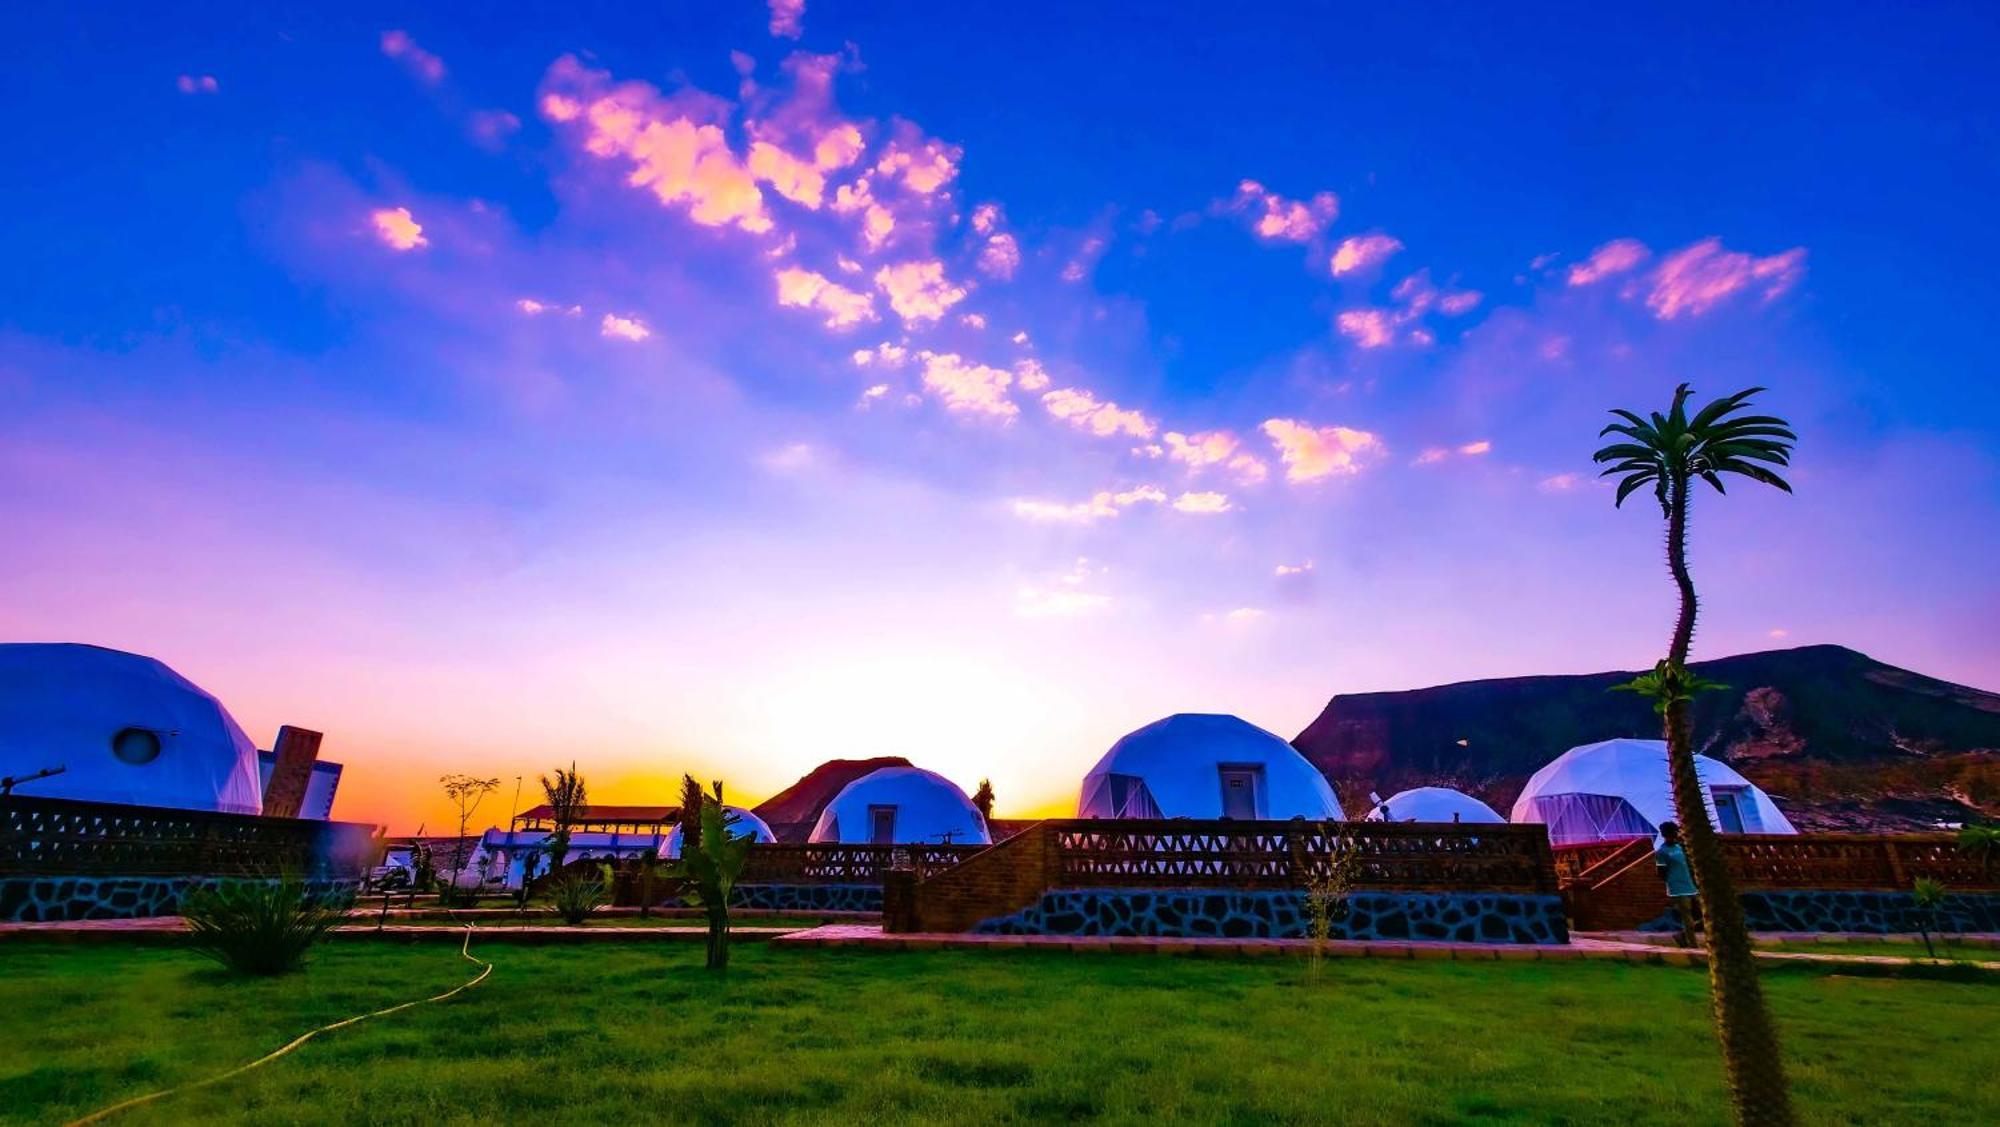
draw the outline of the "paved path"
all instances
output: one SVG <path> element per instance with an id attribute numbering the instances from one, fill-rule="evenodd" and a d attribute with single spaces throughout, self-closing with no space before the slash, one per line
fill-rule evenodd
<path id="1" fill-rule="evenodd" d="M 1225 956 L 1298 956 L 1310 954 L 1315 944 L 1305 939 L 1269 939 L 1013 936 L 933 933 L 887 934 L 879 926 L 840 924 L 797 931 L 773 939 L 773 944 L 814 948 L 857 948 L 894 950 L 987 949 L 1027 949 L 1144 954 L 1179 954 Z M 1705 964 L 1705 953 L 1625 939 L 1575 936 L 1568 945 L 1480 944 L 1413 941 L 1329 941 L 1322 947 L 1326 957 L 1460 960 L 1467 961 L 1565 961 L 1588 960 L 1692 966 Z M 1873 965 L 1887 967 L 1929 964 L 1927 960 L 1837 953 L 1758 951 L 1759 961 Z M 1958 964 L 2000 973 L 2000 961 L 1954 960 Z"/>
<path id="2" fill-rule="evenodd" d="M 1223 956 L 1302 956 L 1312 952 L 1311 940 L 1287 939 L 1013 936 L 936 933 L 888 934 L 877 924 L 843 923 L 804 928 L 732 927 L 732 938 L 803 948 L 848 948 L 890 950 L 1039 950 Z M 1673 947 L 1670 940 L 1646 933 L 1577 933 L 1567 945 L 1481 944 L 1414 941 L 1328 941 L 1322 949 L 1325 957 L 1481 961 L 1597 961 L 1694 966 L 1705 964 L 1704 952 Z M 0 940 L 26 938 L 146 943 L 179 942 L 187 931 L 184 919 L 169 917 L 39 923 L 0 923 Z M 702 940 L 707 933 L 700 927 L 584 927 L 527 925 L 475 927 L 480 943 L 639 943 Z M 1802 963 L 1890 968 L 1948 965 L 2000 973 L 2000 959 L 1926 959 L 1840 952 L 1841 942 L 1902 942 L 1898 936 L 1790 936 L 1826 944 L 1827 952 L 1758 950 L 1755 957 L 1767 964 Z M 464 932 L 459 926 L 394 924 L 383 927 L 357 924 L 338 927 L 332 935 L 338 940 L 429 941 L 459 942 Z M 1966 946 L 2000 948 L 2000 936 L 1966 936 Z"/>
<path id="3" fill-rule="evenodd" d="M 184 940 L 188 930 L 183 918 L 169 916 L 111 920 L 95 920 L 37 923 L 0 923 L 0 939 L 34 939 L 88 942 L 172 943 Z M 706 940 L 705 927 L 572 927 L 561 925 L 475 926 L 475 936 L 480 943 L 542 944 L 547 943 L 638 943 Z M 348 925 L 333 929 L 332 938 L 343 941 L 364 940 L 461 942 L 465 929 L 447 924 L 428 926 L 392 924 L 385 927 Z M 732 927 L 731 939 L 749 942 L 768 940 L 798 930 L 792 927 Z"/>

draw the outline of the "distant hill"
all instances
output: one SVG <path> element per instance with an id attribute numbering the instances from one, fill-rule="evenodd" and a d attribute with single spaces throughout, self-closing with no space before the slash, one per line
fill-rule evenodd
<path id="1" fill-rule="evenodd" d="M 804 842 L 827 804 L 849 783 L 881 768 L 911 766 L 910 761 L 900 755 L 863 759 L 835 759 L 821 764 L 792 785 L 755 807 L 753 811 L 770 826 L 779 841 Z"/>
<path id="2" fill-rule="evenodd" d="M 1800 828 L 1908 830 L 2000 812 L 2000 696 L 1886 665 L 1850 649 L 1827 645 L 1754 653 L 1694 663 L 1696 672 L 1730 687 L 1698 698 L 1694 711 L 1697 751 L 1727 761 L 1772 794 Z M 1659 723 L 1645 699 L 1606 690 L 1635 674 L 1609 673 L 1492 679 L 1407 691 L 1336 696 L 1292 743 L 1335 782 L 1351 814 L 1366 811 L 1366 795 L 1431 783 L 1456 786 L 1483 798 L 1505 813 L 1532 772 L 1571 746 L 1617 736 L 1659 738 Z"/>

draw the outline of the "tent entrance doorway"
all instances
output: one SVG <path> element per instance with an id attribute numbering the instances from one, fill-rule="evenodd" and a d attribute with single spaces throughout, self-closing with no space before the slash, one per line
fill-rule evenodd
<path id="1" fill-rule="evenodd" d="M 874 844 L 894 844 L 895 838 L 896 805 L 872 805 L 868 808 L 870 831 L 870 842 Z"/>
<path id="2" fill-rule="evenodd" d="M 1223 764 L 1218 766 L 1222 803 L 1222 818 L 1255 820 L 1262 805 L 1262 795 L 1264 768 L 1260 765 L 1239 765 Z"/>
<path id="3" fill-rule="evenodd" d="M 1717 815 L 1719 832 L 1739 834 L 1746 832 L 1743 812 L 1744 791 L 1737 788 L 1711 788 L 1710 793 Z"/>

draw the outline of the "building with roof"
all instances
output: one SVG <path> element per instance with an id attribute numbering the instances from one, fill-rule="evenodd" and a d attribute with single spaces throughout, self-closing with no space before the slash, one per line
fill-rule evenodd
<path id="1" fill-rule="evenodd" d="M 1664 741 L 1619 738 L 1573 747 L 1532 775 L 1509 815 L 1513 823 L 1546 823 L 1552 845 L 1564 845 L 1655 836 L 1660 823 L 1676 819 Z M 1797 834 L 1797 830 L 1766 793 L 1723 762 L 1697 754 L 1695 764 L 1711 822 L 1723 833 Z"/>
<path id="2" fill-rule="evenodd" d="M 1230 714 L 1176 714 L 1145 726 L 1118 740 L 1083 778 L 1077 809 L 1079 818 L 1291 819 L 1340 820 L 1344 815 L 1332 785 L 1284 739 Z"/>

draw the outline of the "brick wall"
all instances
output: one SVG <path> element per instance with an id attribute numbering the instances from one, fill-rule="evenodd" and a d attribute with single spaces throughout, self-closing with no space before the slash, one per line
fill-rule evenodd
<path id="1" fill-rule="evenodd" d="M 892 931 L 964 932 L 982 921 L 1033 902 L 1052 885 L 1060 868 L 1056 850 L 1056 837 L 1049 823 L 1038 824 L 920 883 L 910 879 L 904 889 L 885 884 L 885 929 Z"/>

